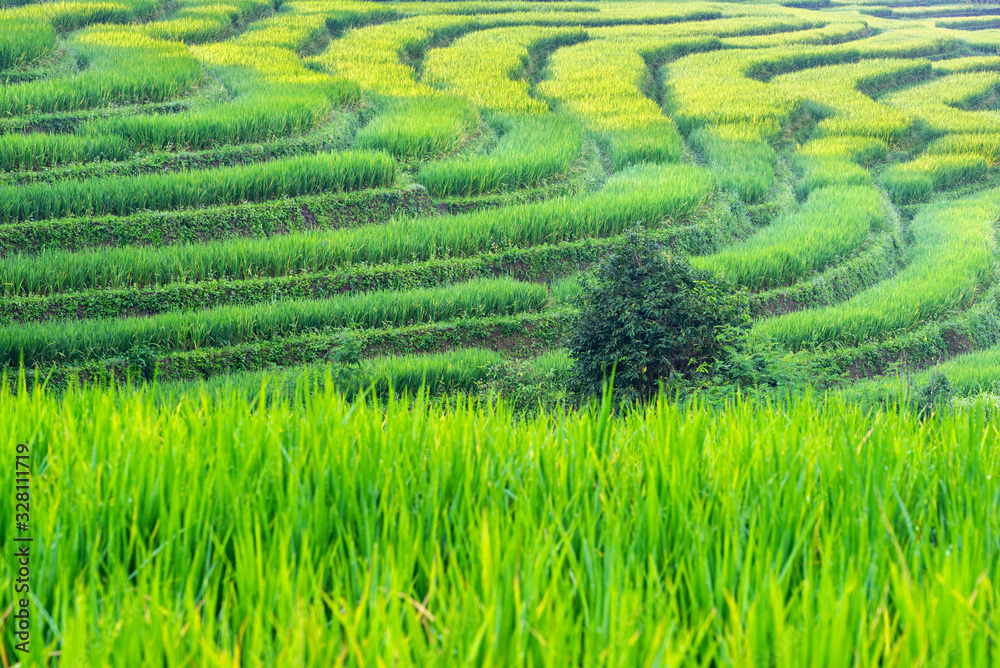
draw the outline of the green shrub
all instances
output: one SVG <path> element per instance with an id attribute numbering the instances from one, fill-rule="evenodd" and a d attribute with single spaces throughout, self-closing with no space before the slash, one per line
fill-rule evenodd
<path id="1" fill-rule="evenodd" d="M 725 279 L 695 268 L 684 259 L 673 254 L 638 228 L 625 236 L 581 283 L 581 292 L 576 301 L 581 310 L 571 326 L 568 347 L 574 359 L 579 389 L 585 393 L 601 392 L 606 382 L 613 373 L 615 393 L 625 400 L 643 400 L 653 396 L 662 382 L 673 385 L 689 383 L 705 376 L 735 340 L 739 331 L 749 324 L 748 298 Z"/>

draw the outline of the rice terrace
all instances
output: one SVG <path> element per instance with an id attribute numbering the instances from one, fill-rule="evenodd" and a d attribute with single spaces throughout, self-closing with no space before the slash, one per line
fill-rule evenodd
<path id="1" fill-rule="evenodd" d="M 408 666 L 821 667 L 1000 666 L 1000 3 L 964 0 L 790 0 L 731 2 L 651 0 L 0 0 L 0 538 L 0 666 Z"/>

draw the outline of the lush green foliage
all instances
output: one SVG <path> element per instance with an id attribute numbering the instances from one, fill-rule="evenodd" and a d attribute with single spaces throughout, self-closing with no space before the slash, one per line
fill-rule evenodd
<path id="1" fill-rule="evenodd" d="M 231 660 L 232 655 L 311 666 L 389 662 L 563 665 L 641 664 L 660 655 L 682 664 L 750 665 L 748 657 L 771 657 L 778 665 L 911 665 L 927 659 L 986 667 L 995 661 L 996 600 L 998 511 L 988 492 L 998 471 L 996 435 L 979 412 L 940 415 L 921 423 L 906 409 L 872 413 L 840 402 L 796 401 L 786 409 L 745 400 L 722 409 L 659 404 L 613 418 L 607 405 L 567 416 L 545 414 L 519 422 L 502 406 L 345 403 L 329 385 L 314 398 L 262 404 L 234 394 L 187 395 L 160 406 L 154 393 L 75 392 L 61 399 L 41 392 L 14 397 L 0 389 L 4 452 L 12 458 L 17 441 L 31 446 L 34 540 L 61 548 L 34 553 L 32 591 L 54 623 L 32 617 L 32 662 L 41 662 L 60 631 L 60 651 L 107 663 L 133 658 L 146 662 Z M 14 509 L 8 494 L 0 498 L 0 531 L 9 536 Z M 5 467 L 0 482 L 10 489 L 14 472 Z"/>
<path id="2" fill-rule="evenodd" d="M 575 362 L 577 381 L 586 394 L 599 393 L 613 377 L 615 392 L 627 400 L 647 399 L 656 393 L 660 385 L 700 379 L 726 354 L 726 347 L 734 342 L 749 320 L 747 298 L 727 281 L 716 277 L 707 271 L 696 269 L 640 230 L 635 230 L 611 247 L 607 256 L 599 262 L 592 275 L 584 276 L 574 302 L 579 306 L 579 314 L 573 322 L 567 346 Z"/>

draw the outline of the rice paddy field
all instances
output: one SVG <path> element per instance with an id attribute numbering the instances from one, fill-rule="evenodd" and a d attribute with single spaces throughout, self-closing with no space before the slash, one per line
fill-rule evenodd
<path id="1" fill-rule="evenodd" d="M 1000 666 L 1000 292 L 997 235 L 1000 206 L 1000 5 L 969 0 L 809 0 L 734 2 L 643 0 L 0 0 L 0 504 L 0 666 Z M 573 361 L 564 347 L 583 273 L 638 224 L 697 267 L 722 274 L 751 295 L 751 353 L 789 371 L 786 380 L 623 407 L 601 398 L 571 400 Z"/>

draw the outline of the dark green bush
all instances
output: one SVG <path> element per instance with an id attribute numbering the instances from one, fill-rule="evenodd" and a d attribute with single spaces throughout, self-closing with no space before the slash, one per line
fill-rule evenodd
<path id="1" fill-rule="evenodd" d="M 747 295 L 724 278 L 707 271 L 696 269 L 684 258 L 672 252 L 639 227 L 625 235 L 581 282 L 581 291 L 576 301 L 580 311 L 572 325 L 567 348 L 575 361 L 574 366 L 578 389 L 585 394 L 599 394 L 614 370 L 614 393 L 626 401 L 644 400 L 656 393 L 661 383 L 668 387 L 679 389 L 712 382 L 732 350 L 739 345 L 750 321 Z"/>

